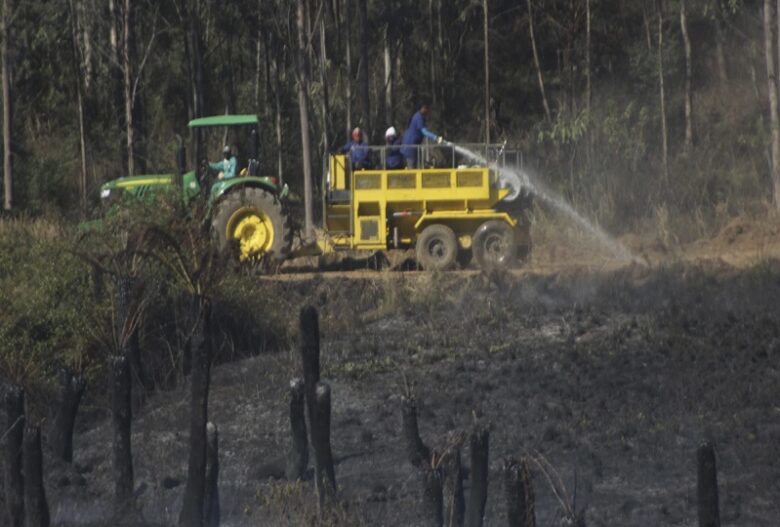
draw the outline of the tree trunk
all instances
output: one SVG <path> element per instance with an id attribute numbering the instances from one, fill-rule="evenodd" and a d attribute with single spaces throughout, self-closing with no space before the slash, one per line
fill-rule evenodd
<path id="1" fill-rule="evenodd" d="M 536 527 L 535 512 L 535 499 L 527 461 L 523 459 L 520 463 L 510 458 L 504 465 L 503 469 L 508 522 L 509 527 Z"/>
<path id="2" fill-rule="evenodd" d="M 187 0 L 183 5 L 188 5 L 187 12 L 187 44 L 190 50 L 189 59 L 191 99 L 192 113 L 191 118 L 203 117 L 204 109 L 203 41 L 199 8 L 198 3 L 192 0 Z M 193 166 L 197 167 L 200 162 L 205 156 L 202 143 L 202 129 L 196 128 L 191 130 L 191 146 Z"/>
<path id="3" fill-rule="evenodd" d="M 50 443 L 55 457 L 69 463 L 72 462 L 73 448 L 73 430 L 81 399 L 86 386 L 84 380 L 68 370 L 62 369 L 59 374 L 61 390 L 59 404 L 50 439 Z"/>
<path id="4" fill-rule="evenodd" d="M 430 43 L 429 58 L 429 67 L 430 91 L 431 101 L 435 107 L 437 103 L 437 86 L 436 63 L 437 58 L 436 47 L 434 21 L 434 8 L 433 6 L 434 0 L 428 0 L 428 16 L 427 14 L 429 29 L 428 42 Z"/>
<path id="5" fill-rule="evenodd" d="M 773 34 L 773 12 L 771 0 L 764 0 L 764 29 L 765 53 L 767 72 L 771 135 L 771 168 L 774 191 L 774 205 L 780 209 L 780 115 L 778 115 L 778 86 L 775 65 Z"/>
<path id="6" fill-rule="evenodd" d="M 478 425 L 472 433 L 470 439 L 471 469 L 471 490 L 467 515 L 467 527 L 482 527 L 483 523 L 485 507 L 487 499 L 489 461 L 489 429 Z"/>
<path id="7" fill-rule="evenodd" d="M 534 63 L 537 73 L 538 82 L 544 110 L 547 121 L 551 122 L 552 120 L 550 108 L 547 100 L 544 81 L 539 59 L 539 58 L 534 31 L 533 12 L 533 0 L 527 0 L 528 11 L 529 31 L 532 46 L 532 50 Z"/>
<path id="8" fill-rule="evenodd" d="M 359 80 L 361 92 L 361 98 L 362 126 L 366 133 L 365 134 L 366 139 L 370 141 L 372 134 L 370 107 L 370 97 L 369 82 L 370 78 L 369 47 L 369 41 L 371 34 L 368 24 L 367 4 L 367 0 L 358 0 L 359 20 L 359 24 L 361 28 L 361 57 L 360 78 Z"/>
<path id="9" fill-rule="evenodd" d="M 686 153 L 690 152 L 693 146 L 693 121 L 692 82 L 692 54 L 690 37 L 689 36 L 685 0 L 680 0 L 680 18 L 681 32 L 683 37 L 685 61 L 685 90 L 684 99 L 685 121 L 685 132 L 684 149 Z"/>
<path id="10" fill-rule="evenodd" d="M 423 504 L 422 519 L 425 525 L 432 527 L 442 527 L 443 523 L 443 488 L 441 471 L 437 468 L 428 465 L 423 467 L 418 471 L 421 477 L 422 482 Z"/>
<path id="11" fill-rule="evenodd" d="M 772 22 L 772 27 L 777 31 L 775 36 L 777 40 L 776 44 L 775 57 L 775 73 L 777 76 L 778 93 L 780 97 L 780 61 L 780 38 L 780 25 L 778 25 L 780 22 L 780 0 L 777 0 L 776 6 L 776 10 L 773 17 Z M 780 112 L 780 108 L 778 111 Z"/>
<path id="12" fill-rule="evenodd" d="M 113 103 L 117 127 L 116 131 L 117 143 L 115 143 L 118 151 L 122 167 L 126 167 L 127 163 L 126 154 L 126 149 L 123 143 L 123 135 L 125 131 L 125 114 L 123 90 L 123 77 L 120 36 L 118 30 L 120 23 L 120 12 L 119 3 L 122 0 L 108 0 L 109 16 L 109 44 L 110 52 L 109 67 L 110 71 L 113 96 Z"/>
<path id="13" fill-rule="evenodd" d="M 9 527 L 22 527 L 24 523 L 24 490 L 23 467 L 23 445 L 25 421 L 24 389 L 14 386 L 4 387 L 3 402 L 5 413 L 5 425 L 3 429 L 6 436 L 4 441 L 5 445 L 4 452 L 4 483 L 6 516 Z"/>
<path id="14" fill-rule="evenodd" d="M 134 107 L 133 81 L 134 49 L 133 34 L 134 30 L 133 26 L 134 22 L 133 15 L 133 4 L 132 0 L 124 0 L 123 19 L 122 67 L 123 73 L 123 85 L 125 116 L 126 146 L 127 164 L 127 174 L 132 177 L 135 172 L 135 145 L 134 128 L 135 128 L 133 107 Z"/>
<path id="15" fill-rule="evenodd" d="M 418 425 L 416 401 L 413 398 L 401 397 L 402 409 L 402 428 L 407 456 L 407 458 L 414 467 L 419 468 L 430 465 L 431 458 L 431 453 L 430 448 L 425 445 L 420 437 Z"/>
<path id="16" fill-rule="evenodd" d="M 345 87 L 346 124 L 346 137 L 350 137 L 353 124 L 352 107 L 352 61 L 351 48 L 352 4 L 351 0 L 345 0 L 346 23 L 345 28 L 345 66 L 346 70 Z"/>
<path id="17" fill-rule="evenodd" d="M 306 239 L 310 240 L 314 237 L 313 212 L 312 166 L 311 159 L 311 145 L 309 131 L 308 93 L 309 85 L 305 25 L 305 0 L 297 0 L 298 68 L 298 97 L 300 117 L 304 187 L 304 199 L 305 219 L 304 234 Z"/>
<path id="18" fill-rule="evenodd" d="M 716 0 L 715 5 L 715 30 L 716 60 L 718 68 L 719 77 L 721 84 L 725 84 L 728 80 L 728 73 L 726 59 L 724 49 L 725 36 L 724 21 L 724 15 L 723 11 L 722 0 Z"/>
<path id="19" fill-rule="evenodd" d="M 652 52 L 653 47 L 652 44 L 652 33 L 650 16 L 648 13 L 647 3 L 643 2 L 642 6 L 643 24 L 645 32 L 645 36 L 648 52 Z M 652 10 L 652 3 L 651 8 Z"/>
<path id="20" fill-rule="evenodd" d="M 24 485 L 25 527 L 48 527 L 50 523 L 50 518 L 48 505 L 45 492 L 43 474 L 43 458 L 41 446 L 40 427 L 26 426 L 24 432 L 23 460 L 25 481 Z"/>
<path id="21" fill-rule="evenodd" d="M 207 425 L 207 455 L 206 488 L 204 506 L 204 519 L 205 527 L 218 527 L 220 523 L 221 510 L 220 509 L 220 500 L 218 484 L 219 478 L 219 460 L 218 437 L 218 428 L 210 421 Z"/>
<path id="22" fill-rule="evenodd" d="M 460 447 L 452 447 L 443 460 L 444 472 L 444 478 L 443 491 L 447 491 L 444 495 L 445 512 L 444 517 L 444 524 L 449 527 L 463 527 L 465 516 L 465 502 L 463 488 L 463 478 L 461 462 Z"/>
<path id="23" fill-rule="evenodd" d="M 334 497 L 337 490 L 331 443 L 330 425 L 331 421 L 331 393 L 329 385 L 318 381 L 315 388 L 314 415 L 316 415 L 311 430 L 311 437 L 315 458 L 315 488 L 319 501 L 321 514 L 326 500 Z"/>
<path id="24" fill-rule="evenodd" d="M 13 207 L 13 152 L 12 148 L 13 118 L 13 74 L 11 62 L 12 46 L 12 37 L 10 33 L 10 22 L 13 15 L 13 0 L 3 0 L 2 27 L 2 47 L 0 51 L 2 66 L 3 116 L 4 181 L 4 210 L 11 211 Z"/>
<path id="25" fill-rule="evenodd" d="M 319 30 L 320 36 L 320 66 L 319 70 L 320 76 L 320 81 L 322 88 L 322 128 L 324 148 L 323 151 L 328 152 L 331 147 L 329 131 L 330 126 L 330 105 L 328 85 L 327 68 L 328 59 L 327 54 L 325 17 L 320 20 L 320 26 Z"/>
<path id="26" fill-rule="evenodd" d="M 392 6 L 385 4 L 384 17 L 386 21 L 383 34 L 383 66 L 384 72 L 383 95 L 384 117 L 386 126 L 393 126 L 395 118 L 394 111 L 394 70 L 392 46 L 394 41 L 393 12 Z"/>
<path id="27" fill-rule="evenodd" d="M 113 457 L 115 504 L 115 511 L 118 516 L 123 514 L 131 503 L 133 493 L 134 481 L 131 438 L 131 423 L 132 419 L 131 402 L 131 384 L 130 365 L 126 356 L 120 355 L 111 356 L 110 362 L 112 378 L 112 418 L 113 440 Z"/>
<path id="28" fill-rule="evenodd" d="M 180 527 L 198 527 L 203 525 L 203 517 L 206 486 L 208 400 L 210 377 L 211 345 L 211 316 L 210 305 L 207 300 L 195 294 L 191 299 L 191 308 L 196 316 L 196 326 L 193 330 L 191 339 L 192 365 L 190 376 L 190 420 L 188 466 L 188 473 L 179 520 Z"/>
<path id="29" fill-rule="evenodd" d="M 263 0 L 257 0 L 257 14 L 255 38 L 255 66 L 254 89 L 254 104 L 255 112 L 266 117 L 266 113 L 260 110 L 260 103 L 261 99 L 260 95 L 261 73 L 263 65 L 261 61 L 263 44 L 265 39 L 265 34 L 263 20 Z M 265 62 L 267 65 L 267 57 Z"/>
<path id="30" fill-rule="evenodd" d="M 586 88 L 586 95 L 585 99 L 586 111 L 590 119 L 592 95 L 591 50 L 591 0 L 586 0 L 586 33 L 585 66 Z"/>
<path id="31" fill-rule="evenodd" d="M 80 176 L 79 180 L 81 212 L 82 216 L 86 215 L 87 209 L 87 168 L 86 149 L 85 126 L 85 114 L 82 89 L 82 82 L 86 80 L 86 76 L 83 69 L 84 59 L 81 50 L 77 20 L 78 16 L 77 9 L 74 4 L 74 0 L 69 0 L 69 5 L 71 28 L 73 63 L 76 90 L 79 131 L 80 155 L 81 164 L 80 167 Z"/>
<path id="32" fill-rule="evenodd" d="M 272 70 L 274 78 L 274 109 L 275 115 L 274 120 L 275 136 L 277 145 L 276 152 L 277 157 L 276 161 L 277 169 L 277 176 L 281 185 L 284 181 L 283 141 L 282 119 L 281 96 L 281 91 L 282 87 L 281 82 L 280 63 L 276 53 L 274 53 L 274 57 L 272 61 Z"/>
<path id="33" fill-rule="evenodd" d="M 666 114 L 666 105 L 665 82 L 663 55 L 663 8 L 660 0 L 657 3 L 657 68 L 659 83 L 660 109 L 661 119 L 662 159 L 662 175 L 664 184 L 668 182 L 669 178 L 668 139 L 668 134 Z"/>
<path id="34" fill-rule="evenodd" d="M 489 63 L 489 19 L 488 0 L 483 0 L 483 21 L 484 43 L 484 84 L 485 98 L 484 102 L 485 112 L 485 143 L 490 145 L 491 139 L 491 121 L 490 116 L 491 112 L 490 103 L 490 86 Z"/>
<path id="35" fill-rule="evenodd" d="M 289 411 L 291 434 L 291 448 L 288 454 L 286 469 L 286 476 L 289 481 L 294 481 L 303 479 L 308 463 L 308 453 L 307 430 L 305 416 L 305 411 L 306 403 L 304 382 L 301 379 L 297 378 L 291 381 L 289 393 L 290 395 L 290 406 Z"/>
<path id="36" fill-rule="evenodd" d="M 719 504 L 716 458 L 713 446 L 709 443 L 704 443 L 697 449 L 697 497 L 698 523 L 699 527 L 720 527 Z"/>
<path id="37" fill-rule="evenodd" d="M 591 112 L 592 94 L 592 68 L 591 61 L 592 49 L 591 12 L 591 0 L 586 0 L 586 27 L 585 66 L 586 88 L 585 103 L 588 127 L 587 128 L 586 158 L 587 170 L 590 173 L 593 147 L 592 127 L 593 117 Z"/>

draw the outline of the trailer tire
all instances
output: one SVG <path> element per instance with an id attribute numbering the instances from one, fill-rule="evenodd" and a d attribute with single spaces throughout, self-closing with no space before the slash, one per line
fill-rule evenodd
<path id="1" fill-rule="evenodd" d="M 269 262 L 280 262 L 289 256 L 292 240 L 292 231 L 289 218 L 277 196 L 263 189 L 252 187 L 244 187 L 229 193 L 216 204 L 212 222 L 213 233 L 220 249 L 224 249 L 231 243 L 237 244 L 239 259 L 243 261 L 250 260 L 265 259 Z"/>
<path id="2" fill-rule="evenodd" d="M 510 225 L 503 221 L 497 220 L 488 220 L 478 227 L 473 238 L 472 252 L 477 263 L 482 270 L 507 269 L 515 262 L 517 254 L 517 246 L 513 229 Z"/>
<path id="3" fill-rule="evenodd" d="M 416 254 L 418 263 L 424 270 L 447 270 L 451 269 L 455 266 L 459 249 L 457 239 L 453 230 L 448 226 L 441 224 L 432 224 L 427 226 L 417 238 L 416 247 Z"/>

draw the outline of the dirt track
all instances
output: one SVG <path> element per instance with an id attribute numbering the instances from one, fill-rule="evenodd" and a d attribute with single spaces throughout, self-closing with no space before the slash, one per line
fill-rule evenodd
<path id="1" fill-rule="evenodd" d="M 297 274 L 266 279 L 269 297 L 293 317 L 301 305 L 314 304 L 321 312 L 323 374 L 333 387 L 333 440 L 342 505 L 341 525 L 419 525 L 419 477 L 406 460 L 401 440 L 399 397 L 409 382 L 421 404 L 421 433 L 427 444 L 441 449 L 450 434 L 469 429 L 475 413 L 492 423 L 490 487 L 486 525 L 504 525 L 505 508 L 499 467 L 504 456 L 531 455 L 548 461 L 579 508 L 585 508 L 589 526 L 696 525 L 695 449 L 702 440 L 713 440 L 718 451 L 723 525 L 775 526 L 780 515 L 780 325 L 780 265 L 766 247 L 748 251 L 734 238 L 736 268 L 718 238 L 683 257 L 668 254 L 666 264 L 612 266 L 608 263 L 545 265 L 540 256 L 528 269 L 488 277 L 474 270 L 442 274 L 373 272 Z M 307 484 L 289 486 L 278 480 L 288 442 L 285 388 L 299 367 L 295 350 L 282 349 L 215 369 L 209 415 L 220 426 L 223 525 L 307 525 L 314 510 Z M 135 426 L 138 495 L 148 521 L 174 523 L 185 479 L 186 397 L 182 390 L 155 395 L 139 413 Z M 101 424 L 76 438 L 76 465 L 85 476 L 85 485 L 59 488 L 51 495 L 55 520 L 99 524 L 109 504 L 108 426 Z M 558 525 L 562 510 L 544 476 L 535 472 L 538 525 Z"/>

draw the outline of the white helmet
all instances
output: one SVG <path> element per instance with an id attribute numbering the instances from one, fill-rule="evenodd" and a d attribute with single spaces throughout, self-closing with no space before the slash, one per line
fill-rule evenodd
<path id="1" fill-rule="evenodd" d="M 393 138 L 397 137 L 397 133 L 395 128 L 392 126 L 386 130 L 385 134 L 385 138 L 393 137 Z"/>

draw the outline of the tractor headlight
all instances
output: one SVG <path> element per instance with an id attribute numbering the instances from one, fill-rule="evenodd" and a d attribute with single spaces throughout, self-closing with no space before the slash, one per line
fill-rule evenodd
<path id="1" fill-rule="evenodd" d="M 111 193 L 111 189 L 101 189 L 100 195 L 101 199 L 106 199 L 110 197 Z"/>

